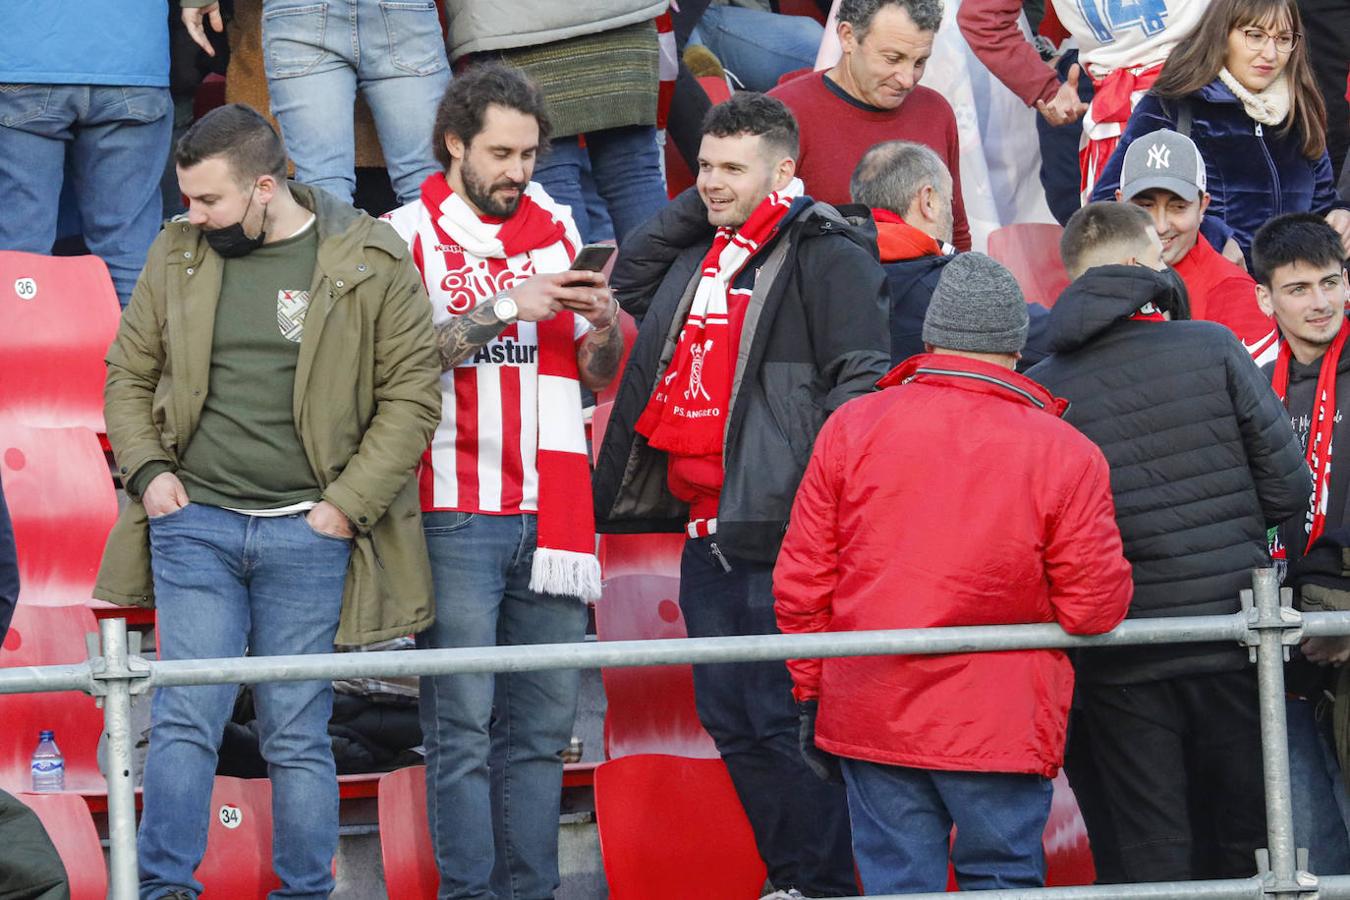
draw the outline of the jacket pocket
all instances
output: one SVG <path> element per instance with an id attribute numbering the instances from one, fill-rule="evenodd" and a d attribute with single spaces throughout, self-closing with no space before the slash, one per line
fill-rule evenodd
<path id="1" fill-rule="evenodd" d="M 816 436 L 826 417 L 821 392 L 816 388 L 817 374 L 812 364 L 791 362 L 766 362 L 762 371 L 762 380 L 767 404 L 772 417 L 779 428 L 799 471 L 805 468 L 813 449 Z"/>
<path id="2" fill-rule="evenodd" d="M 324 43 L 328 3 L 319 3 L 270 9 L 264 12 L 262 25 L 265 74 L 269 79 L 294 77 L 307 74 L 319 63 L 327 52 Z"/>
<path id="3" fill-rule="evenodd" d="M 121 88 L 124 102 L 126 106 L 126 115 L 129 120 L 144 123 L 154 122 L 170 114 L 172 101 L 168 88 L 126 86 Z"/>
<path id="4" fill-rule="evenodd" d="M 0 84 L 0 125 L 7 127 L 14 127 L 36 119 L 46 112 L 53 88 L 49 85 L 19 84 Z"/>
<path id="5" fill-rule="evenodd" d="M 423 76 L 435 73 L 447 67 L 443 40 L 436 4 L 430 0 L 403 0 L 403 2 L 383 2 L 379 4 L 387 32 L 390 59 L 395 67 L 411 75 Z"/>

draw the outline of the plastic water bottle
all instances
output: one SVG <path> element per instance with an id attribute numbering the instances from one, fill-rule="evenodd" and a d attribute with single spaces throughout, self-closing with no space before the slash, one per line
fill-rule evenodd
<path id="1" fill-rule="evenodd" d="M 64 760 L 54 738 L 54 730 L 41 730 L 38 745 L 31 759 L 31 768 L 32 790 L 36 792 L 51 792 L 64 790 Z"/>

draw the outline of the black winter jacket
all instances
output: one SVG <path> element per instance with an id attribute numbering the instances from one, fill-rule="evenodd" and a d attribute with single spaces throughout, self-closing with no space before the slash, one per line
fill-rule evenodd
<path id="1" fill-rule="evenodd" d="M 12 527 L 3 492 L 3 486 L 0 484 L 0 643 L 4 639 L 14 610 L 17 604 L 20 583 L 17 557 Z"/>
<path id="2" fill-rule="evenodd" d="M 725 434 L 724 459 L 725 478 L 718 511 L 718 542 L 726 553 L 767 564 L 775 561 L 797 487 L 825 417 L 849 399 L 868 392 L 888 369 L 885 287 L 869 217 L 846 217 L 829 205 L 807 203 L 779 228 L 778 237 L 764 245 L 747 266 L 758 268 L 741 338 Z M 667 454 L 651 448 L 633 428 L 669 363 L 690 304 L 701 260 L 711 246 L 714 231 L 695 189 L 688 190 L 625 239 L 610 281 L 620 304 L 641 322 L 606 429 L 594 475 L 595 516 L 599 532 L 682 532 L 689 510 L 667 488 Z"/>
<path id="3" fill-rule="evenodd" d="M 1224 326 L 1200 321 L 1149 322 L 1129 320 L 1129 316 L 1150 300 L 1167 309 L 1179 305 L 1171 279 L 1139 266 L 1103 266 L 1090 270 L 1067 288 L 1051 312 L 1051 356 L 1027 374 L 1072 404 L 1064 418 L 1099 445 L 1111 466 L 1111 483 L 1126 556 L 1133 566 L 1135 593 L 1128 616 L 1133 618 L 1227 614 L 1239 610 L 1239 591 L 1251 586 L 1251 569 L 1270 565 L 1266 529 L 1284 521 L 1305 503 L 1311 480 L 1284 408 L 1237 339 Z M 1080 677 L 1088 681 L 1127 683 L 1239 669 L 1248 664 L 1246 651 L 1225 644 L 1180 644 L 1082 652 L 1078 660 Z"/>

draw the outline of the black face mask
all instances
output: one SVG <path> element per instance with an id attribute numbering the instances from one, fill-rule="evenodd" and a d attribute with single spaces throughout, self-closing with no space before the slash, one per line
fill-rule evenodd
<path id="1" fill-rule="evenodd" d="M 240 222 L 220 228 L 204 230 L 203 235 L 209 246 L 220 256 L 228 259 L 242 257 L 249 254 L 263 244 L 266 236 L 265 227 L 267 208 L 263 206 L 263 215 L 259 233 L 255 238 L 246 235 L 242 223 L 251 207 L 252 192 L 244 214 Z"/>

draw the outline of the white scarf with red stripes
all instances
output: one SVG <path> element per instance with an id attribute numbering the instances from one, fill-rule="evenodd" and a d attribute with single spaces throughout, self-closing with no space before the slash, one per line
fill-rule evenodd
<path id="1" fill-rule="evenodd" d="M 601 571 L 596 552 L 589 460 L 584 429 L 574 333 L 574 313 L 564 311 L 545 321 L 537 321 L 538 355 L 538 435 L 536 466 L 538 473 L 537 545 L 533 559 L 530 588 L 538 592 L 596 600 L 601 596 Z M 520 279 L 535 273 L 566 272 L 575 251 L 565 239 L 566 226 L 524 192 L 515 213 L 502 223 L 486 222 L 453 191 L 439 172 L 423 182 L 422 199 L 437 240 L 422 240 L 423 248 L 442 246 L 449 272 L 463 270 L 465 253 L 482 258 L 510 259 L 528 255 L 531 271 L 519 273 Z"/>

